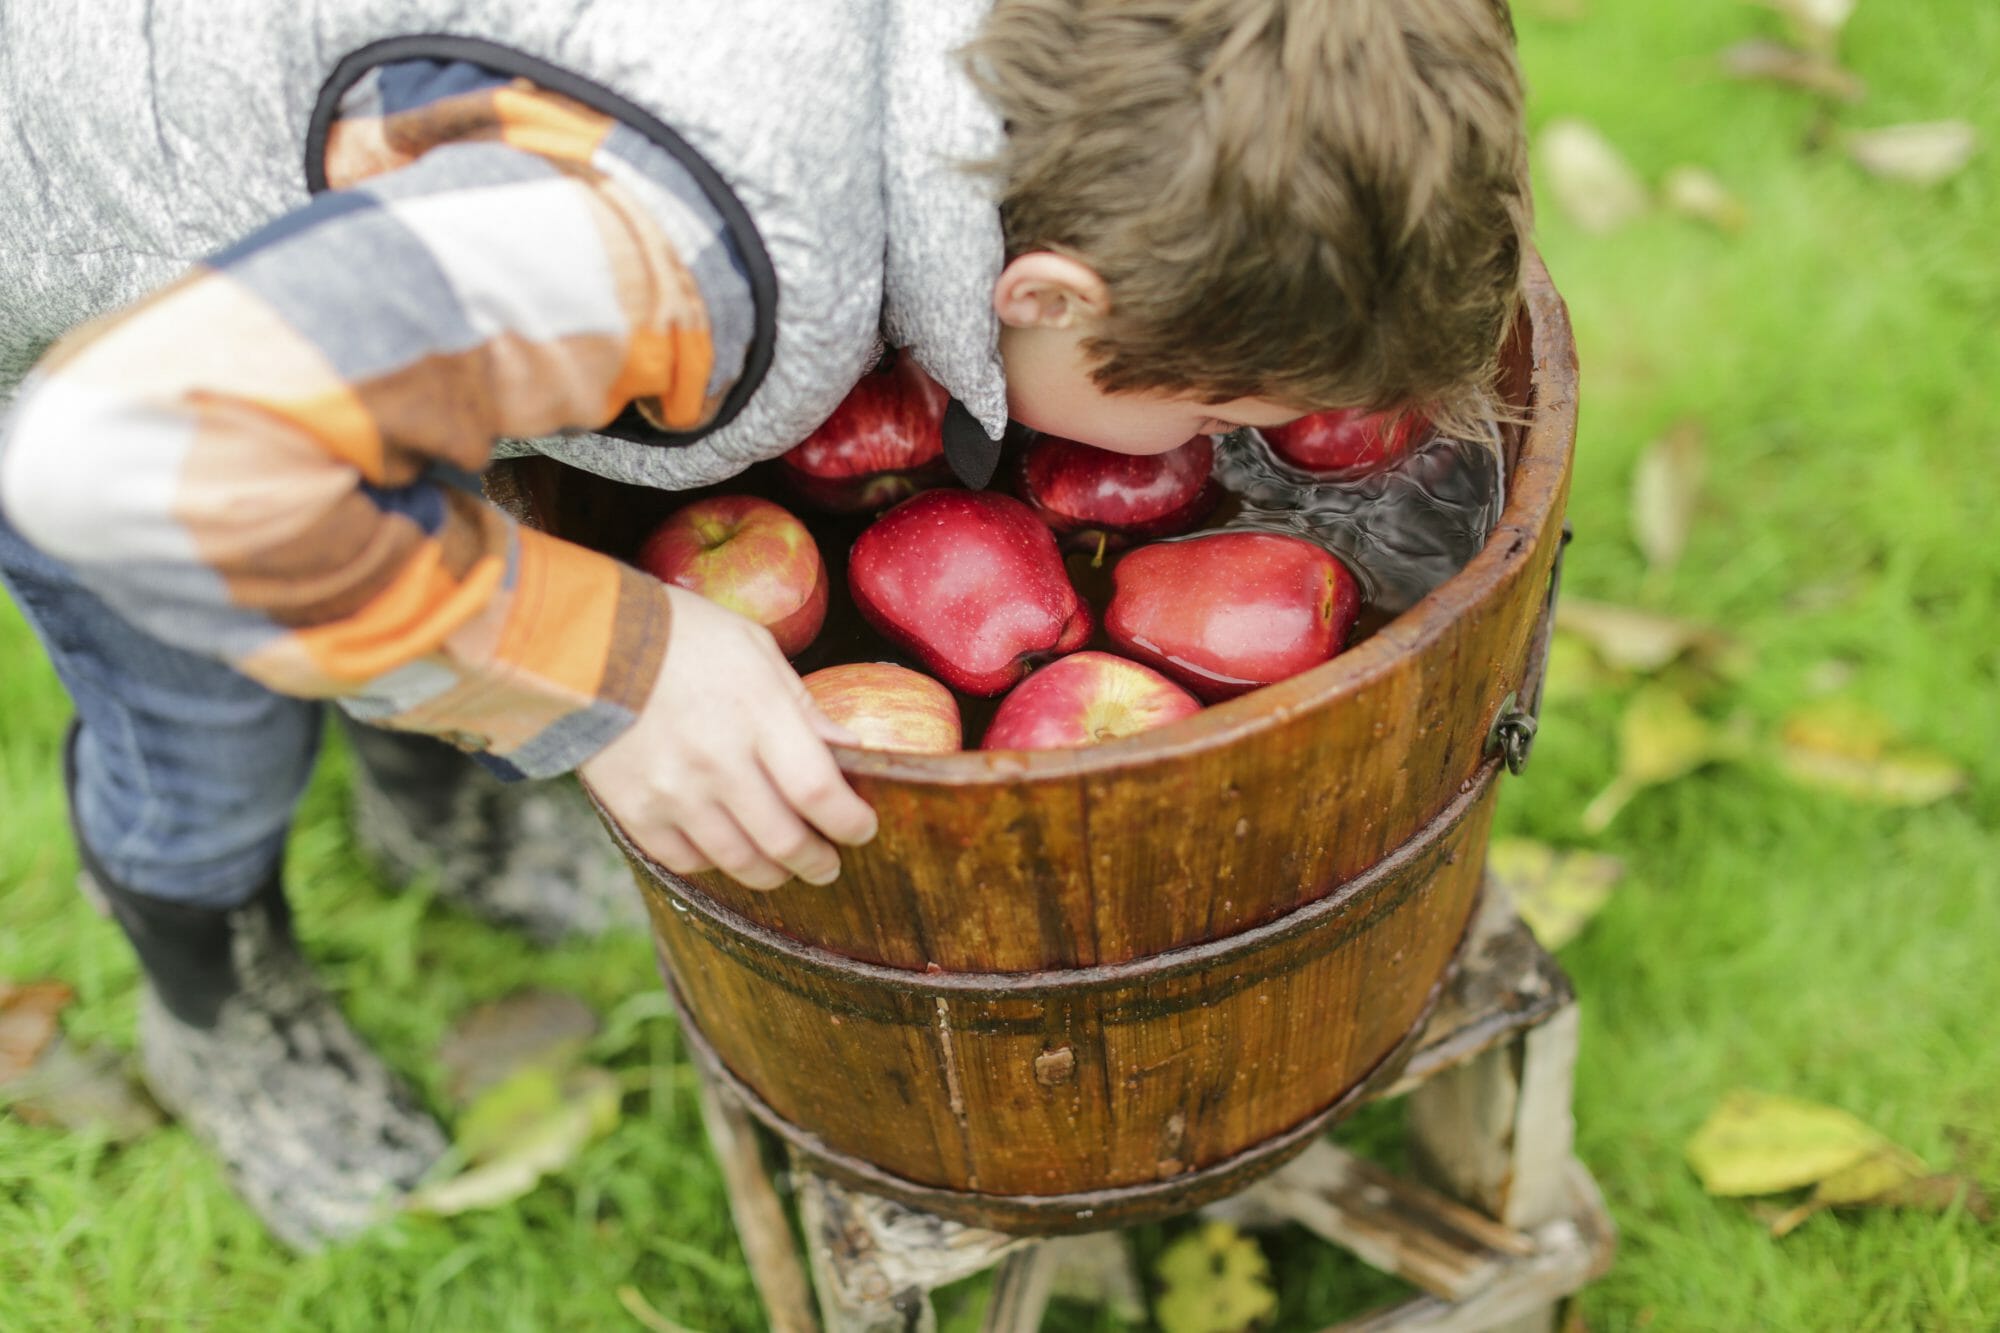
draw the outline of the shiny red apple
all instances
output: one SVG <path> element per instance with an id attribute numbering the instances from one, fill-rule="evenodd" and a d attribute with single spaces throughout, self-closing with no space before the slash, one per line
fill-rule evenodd
<path id="1" fill-rule="evenodd" d="M 676 511 L 652 530 L 639 551 L 638 565 L 665 582 L 693 591 L 768 628 L 788 657 L 802 652 L 819 632 L 827 611 L 829 587 L 825 566 L 810 533 L 798 519 L 776 503 L 750 496 L 726 495 L 699 500 Z"/>
<path id="2" fill-rule="evenodd" d="M 1070 583 L 1052 533 L 1019 501 L 999 494 L 951 489 L 924 492 L 902 502 L 868 527 L 853 545 L 848 568 L 849 586 L 861 614 L 888 639 L 906 649 L 952 687 L 975 695 L 996 695 L 1020 679 L 1034 662 L 1077 650 L 1089 638 L 1091 614 Z"/>
<path id="3" fill-rule="evenodd" d="M 829 419 L 801 443 L 780 457 L 781 473 L 792 492 L 812 507 L 838 513 L 879 511 L 921 489 L 944 482 L 950 475 L 942 450 L 942 424 L 949 396 L 907 353 L 894 353 L 884 365 L 861 378 Z"/>
<path id="4" fill-rule="evenodd" d="M 1124 556 L 1114 569 L 1114 593 L 1104 622 L 1111 637 L 1123 650 L 1181 682 L 1205 700 L 1217 701 L 1287 678 L 1334 657 L 1343 647 L 1359 611 L 1359 588 L 1352 574 L 1328 550 L 1302 538 L 1265 532 L 1222 532 L 1143 547 Z"/>
<path id="5" fill-rule="evenodd" d="M 860 662 L 831 666 L 805 675 L 802 681 L 822 713 L 857 736 L 863 748 L 916 753 L 949 753 L 962 748 L 962 723 L 956 699 L 944 685 L 923 674 L 892 663 Z"/>
<path id="6" fill-rule="evenodd" d="M 1149 667 L 1109 653 L 1083 650 L 1033 672 L 1004 698 L 985 735 L 982 750 L 1073 748 L 1136 734 L 1192 715 L 1203 707 L 1192 695 Z"/>
<path id="7" fill-rule="evenodd" d="M 1429 422 L 1416 413 L 1371 413 L 1356 409 L 1331 411 L 1306 416 L 1286 425 L 1261 429 L 1260 433 L 1281 460 L 1303 470 L 1318 473 L 1347 473 L 1373 471 L 1401 457 L 1429 428 Z"/>
<path id="8" fill-rule="evenodd" d="M 1212 439 L 1201 435 L 1166 453 L 1144 456 L 1120 454 L 1059 437 L 1043 435 L 1024 451 L 1019 470 L 1019 491 L 1024 501 L 1073 549 L 1090 549 L 1102 542 L 1116 550 L 1134 539 L 1167 536 L 1192 530 L 1215 507 L 1222 490 L 1210 477 L 1214 454 Z"/>

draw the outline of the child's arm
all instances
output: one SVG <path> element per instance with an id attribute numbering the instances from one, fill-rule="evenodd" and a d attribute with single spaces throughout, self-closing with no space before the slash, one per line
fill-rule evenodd
<path id="1" fill-rule="evenodd" d="M 602 425 L 633 398 L 647 398 L 668 427 L 697 426 L 718 403 L 708 311 L 687 267 L 631 194 L 611 182 L 496 143 L 443 148 L 354 190 L 329 193 L 220 255 L 179 284 L 61 343 L 23 392 L 0 452 L 0 502 L 20 532 L 76 569 L 113 606 L 161 639 L 215 656 L 285 694 L 345 698 L 370 721 L 442 735 L 532 776 L 563 772 L 596 755 L 588 775 L 638 840 L 676 870 L 713 863 L 752 885 L 832 877 L 835 854 L 811 829 L 851 842 L 873 834 L 873 816 L 838 776 L 796 676 L 759 628 L 597 554 L 516 526 L 471 489 L 496 437 Z"/>

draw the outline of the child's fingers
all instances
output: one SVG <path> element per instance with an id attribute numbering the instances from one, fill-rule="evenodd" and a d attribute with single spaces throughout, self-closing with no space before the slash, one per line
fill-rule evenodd
<path id="1" fill-rule="evenodd" d="M 714 866 L 748 888 L 766 891 L 776 888 L 791 878 L 790 872 L 761 853 L 728 812 L 716 803 L 705 803 L 681 820 L 683 834 Z"/>
<path id="2" fill-rule="evenodd" d="M 854 845 L 865 843 L 875 836 L 878 822 L 872 809 L 853 792 L 823 742 L 802 718 L 795 716 L 773 724 L 763 732 L 758 745 L 758 757 L 764 769 L 791 808 L 834 841 Z"/>
<path id="3" fill-rule="evenodd" d="M 712 868 L 711 863 L 679 832 L 671 828 L 658 828 L 650 832 L 643 845 L 644 850 L 658 862 L 676 875 L 689 876 Z"/>
<path id="4" fill-rule="evenodd" d="M 726 808 L 760 853 L 803 880 L 816 885 L 830 884 L 840 873 L 839 854 L 801 819 L 761 769 L 753 777 L 723 795 Z"/>

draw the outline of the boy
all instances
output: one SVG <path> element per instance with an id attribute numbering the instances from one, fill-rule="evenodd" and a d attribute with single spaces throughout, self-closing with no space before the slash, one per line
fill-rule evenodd
<path id="1" fill-rule="evenodd" d="M 341 1018 L 291 946 L 277 866 L 325 697 L 376 727 L 442 737 L 509 779 L 581 772 L 636 841 L 678 873 L 714 866 L 756 888 L 838 875 L 837 845 L 872 837 L 875 818 L 845 785 L 824 744 L 837 739 L 765 632 L 694 596 L 516 524 L 478 497 L 476 477 L 494 455 L 532 450 L 626 481 L 674 489 L 719 480 L 796 442 L 832 409 L 886 338 L 914 354 L 954 396 L 946 450 L 967 485 L 989 479 L 1006 417 L 1126 453 L 1333 406 L 1422 404 L 1448 422 L 1474 415 L 1515 302 L 1526 215 L 1519 84 L 1497 0 L 746 0 L 730 5 L 495 0 L 442 36 L 423 0 L 279 7 L 154 0 L 142 22 L 55 0 L 16 0 L 0 106 L 0 205 L 22 247 L 0 255 L 0 385 L 71 328 L 21 387 L 0 446 L 0 567 L 78 705 L 68 782 L 83 866 L 136 946 L 147 980 L 140 1043 L 155 1092 L 207 1142 L 274 1233 L 301 1247 L 350 1233 L 414 1181 L 442 1147 L 438 1129 Z"/>

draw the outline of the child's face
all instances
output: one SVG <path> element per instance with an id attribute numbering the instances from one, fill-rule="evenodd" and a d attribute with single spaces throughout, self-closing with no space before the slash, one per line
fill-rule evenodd
<path id="1" fill-rule="evenodd" d="M 1008 264 L 994 290 L 994 304 L 1001 321 L 1000 346 L 1012 418 L 1031 428 L 1123 454 L 1146 455 L 1170 451 L 1197 434 L 1222 434 L 1242 426 L 1273 427 L 1305 415 L 1306 409 L 1268 399 L 1248 398 L 1218 403 L 1167 392 L 1106 393 L 1091 379 L 1092 362 L 1082 348 L 1108 311 L 1108 294 L 1102 281 L 1086 264 L 1048 251 L 1018 256 Z"/>
<path id="2" fill-rule="evenodd" d="M 1015 328 L 1002 325 L 1000 343 L 1011 418 L 1032 428 L 1122 454 L 1151 455 L 1174 449 L 1198 434 L 1223 434 L 1244 426 L 1278 426 L 1304 415 L 1300 409 L 1268 399 L 1245 398 L 1223 403 L 1203 403 L 1193 398 L 1161 392 L 1106 393 L 1091 380 L 1091 361 L 1080 348 L 1088 329 Z"/>

